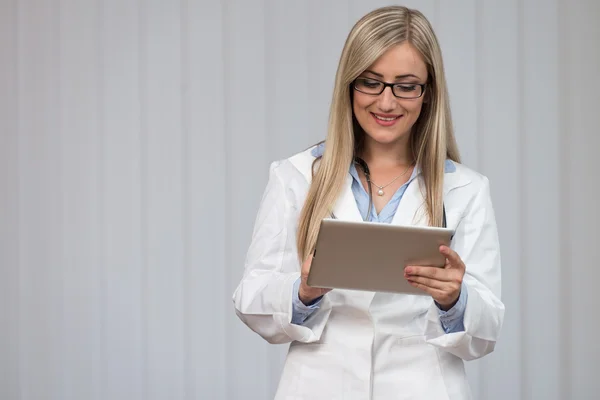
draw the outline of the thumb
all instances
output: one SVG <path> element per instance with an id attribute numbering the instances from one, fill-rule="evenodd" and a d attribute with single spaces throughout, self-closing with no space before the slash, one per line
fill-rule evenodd
<path id="1" fill-rule="evenodd" d="M 460 269 L 463 268 L 463 264 L 462 260 L 458 254 L 453 250 L 447 246 L 440 246 L 440 253 L 444 255 L 447 259 L 447 263 L 446 267 L 452 268 L 456 268 Z"/>

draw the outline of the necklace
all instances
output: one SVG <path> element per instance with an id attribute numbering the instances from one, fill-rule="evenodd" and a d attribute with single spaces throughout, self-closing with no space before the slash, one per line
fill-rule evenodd
<path id="1" fill-rule="evenodd" d="M 409 170 L 411 166 L 410 164 L 401 174 L 396 177 L 391 181 L 385 185 L 381 186 L 376 184 L 369 176 L 369 181 L 375 185 L 378 189 L 377 194 L 380 196 L 384 196 L 385 193 L 383 189 L 388 186 L 407 173 L 408 169 Z"/>

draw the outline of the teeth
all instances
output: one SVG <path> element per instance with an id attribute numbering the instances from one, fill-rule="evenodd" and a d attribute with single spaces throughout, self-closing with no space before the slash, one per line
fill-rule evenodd
<path id="1" fill-rule="evenodd" d="M 398 118 L 398 117 L 387 118 L 381 117 L 375 114 L 372 114 L 378 119 L 384 121 L 392 121 Z"/>

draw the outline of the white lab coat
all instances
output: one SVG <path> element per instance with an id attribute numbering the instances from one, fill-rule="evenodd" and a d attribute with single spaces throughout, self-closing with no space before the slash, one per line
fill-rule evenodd
<path id="1" fill-rule="evenodd" d="M 493 351 L 503 322 L 504 306 L 500 299 L 501 285 L 499 244 L 487 178 L 458 163 L 454 173 L 446 173 L 444 179 L 444 197 L 448 226 L 457 229 L 451 246 L 462 258 L 466 266 L 464 282 L 469 293 L 464 316 L 464 332 L 446 334 L 441 325 L 438 310 L 431 297 L 334 289 L 325 296 L 320 307 L 303 326 L 291 324 L 293 285 L 300 274 L 300 264 L 297 258 L 296 235 L 299 215 L 311 180 L 311 166 L 314 159 L 310 149 L 290 158 L 271 164 L 268 184 L 261 203 L 246 261 L 244 275 L 233 296 L 236 312 L 244 323 L 270 343 L 291 343 L 288 352 L 275 399 L 330 400 L 393 400 L 397 399 L 454 400 L 471 398 L 463 361 L 477 359 Z M 414 179 L 408 187 L 392 222 L 399 225 L 423 224 L 423 200 L 418 179 Z M 348 174 L 347 183 L 333 211 L 337 218 L 358 221 L 362 220 L 351 190 L 352 177 Z"/>

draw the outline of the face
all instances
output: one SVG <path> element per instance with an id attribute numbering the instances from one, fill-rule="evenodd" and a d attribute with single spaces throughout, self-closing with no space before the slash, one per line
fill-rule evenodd
<path id="1" fill-rule="evenodd" d="M 355 89 L 353 95 L 353 109 L 355 117 L 367 135 L 373 140 L 382 144 L 391 144 L 401 141 L 407 141 L 412 128 L 420 114 L 425 94 L 418 98 L 406 99 L 395 97 L 391 87 L 387 87 L 380 95 L 363 93 Z M 359 78 L 369 78 L 387 83 L 402 84 L 396 88 L 396 94 L 410 96 L 410 90 L 420 90 L 413 85 L 427 83 L 428 74 L 426 65 L 418 51 L 407 41 L 391 48 L 366 70 Z M 376 82 L 363 79 L 364 85 L 372 86 Z"/>

